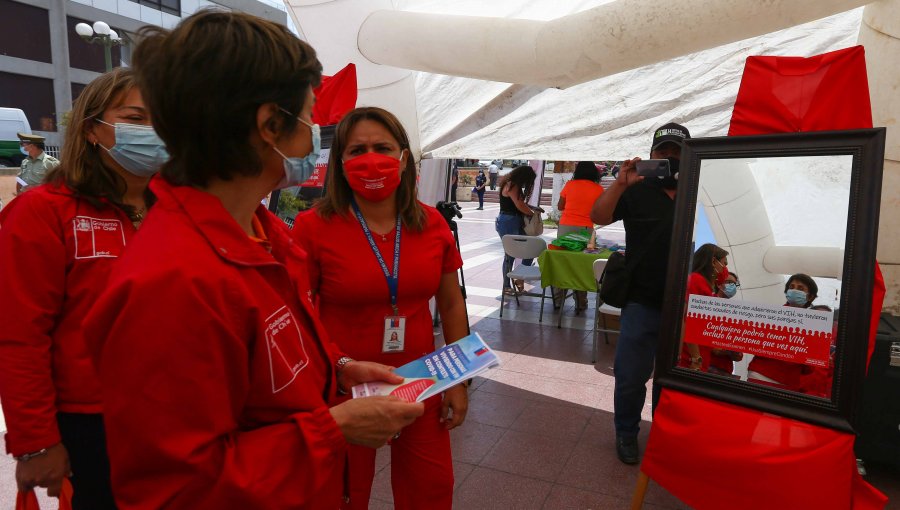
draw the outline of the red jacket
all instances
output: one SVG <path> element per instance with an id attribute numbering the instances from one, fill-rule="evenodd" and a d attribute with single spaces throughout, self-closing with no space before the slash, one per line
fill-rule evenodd
<path id="1" fill-rule="evenodd" d="M 690 295 L 695 295 L 712 297 L 715 296 L 709 283 L 704 276 L 697 272 L 693 272 L 689 275 L 688 282 L 686 300 L 690 300 Z M 707 372 L 710 364 L 711 356 L 711 347 L 703 344 L 697 344 L 699 349 L 702 360 L 700 371 Z M 691 356 L 685 344 L 690 342 L 691 339 L 683 339 L 678 366 L 689 368 L 691 364 Z"/>
<path id="2" fill-rule="evenodd" d="M 48 447 L 60 441 L 56 418 L 56 412 L 98 413 L 102 411 L 100 385 L 82 335 L 81 322 L 103 289 L 110 269 L 136 231 L 127 215 L 118 208 L 110 206 L 97 209 L 85 200 L 75 197 L 70 189 L 49 184 L 33 188 L 8 204 L 0 213 L 0 336 L 0 394 L 8 428 L 6 446 L 8 454 L 19 455 Z"/>
<path id="3" fill-rule="evenodd" d="M 84 323 L 99 361 L 113 490 L 120 509 L 337 508 L 340 503 L 347 445 L 326 404 L 336 394 L 334 362 L 341 354 L 329 343 L 309 301 L 305 253 L 291 241 L 283 223 L 262 207 L 255 212 L 271 244 L 271 252 L 249 238 L 214 196 L 188 187 L 174 187 L 157 178 L 150 183 L 158 199 L 131 246 L 110 277 L 109 285 Z"/>

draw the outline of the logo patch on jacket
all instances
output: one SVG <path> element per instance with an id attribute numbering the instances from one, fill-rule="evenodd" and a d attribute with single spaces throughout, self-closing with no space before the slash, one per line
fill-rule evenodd
<path id="1" fill-rule="evenodd" d="M 277 393 L 291 384 L 300 372 L 308 365 L 309 361 L 299 327 L 292 312 L 285 305 L 266 319 L 265 332 L 273 393 Z"/>
<path id="2" fill-rule="evenodd" d="M 84 216 L 76 216 L 73 220 L 75 259 L 104 258 L 114 258 L 120 256 L 126 244 L 123 223 L 117 219 L 101 219 Z"/>

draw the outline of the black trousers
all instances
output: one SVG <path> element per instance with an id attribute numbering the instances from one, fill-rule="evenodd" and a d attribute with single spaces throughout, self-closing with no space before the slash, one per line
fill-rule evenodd
<path id="1" fill-rule="evenodd" d="M 112 493 L 110 479 L 110 467 L 107 452 L 102 414 L 58 413 L 57 418 L 62 441 L 68 452 L 72 473 L 71 481 L 73 488 L 73 510 L 115 510 L 116 508 Z"/>

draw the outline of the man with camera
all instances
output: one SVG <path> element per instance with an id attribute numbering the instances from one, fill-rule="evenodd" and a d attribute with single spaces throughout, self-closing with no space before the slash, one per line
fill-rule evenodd
<path id="1" fill-rule="evenodd" d="M 625 464 L 637 464 L 639 459 L 637 436 L 646 395 L 646 384 L 652 375 L 658 340 L 672 226 L 678 173 L 683 139 L 690 138 L 689 130 L 679 124 L 669 123 L 654 131 L 650 159 L 667 161 L 642 162 L 639 157 L 623 162 L 615 182 L 596 201 L 591 212 L 591 219 L 603 226 L 623 219 L 626 235 L 626 266 L 630 271 L 630 279 L 620 319 L 620 333 L 614 361 L 615 388 L 614 393 L 614 419 L 616 431 L 616 447 L 618 458 Z M 658 388 L 654 387 L 653 404 L 658 400 Z"/>

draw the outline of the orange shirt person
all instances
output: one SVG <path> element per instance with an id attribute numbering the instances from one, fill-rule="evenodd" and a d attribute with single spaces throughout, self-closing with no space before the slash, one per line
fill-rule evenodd
<path id="1" fill-rule="evenodd" d="M 600 177 L 598 169 L 592 161 L 581 161 L 577 165 L 572 179 L 566 184 L 561 192 L 557 207 L 562 213 L 559 223 L 558 236 L 562 236 L 574 231 L 593 228 L 594 224 L 590 217 L 590 212 L 594 204 L 603 192 L 603 188 L 599 183 Z"/>

